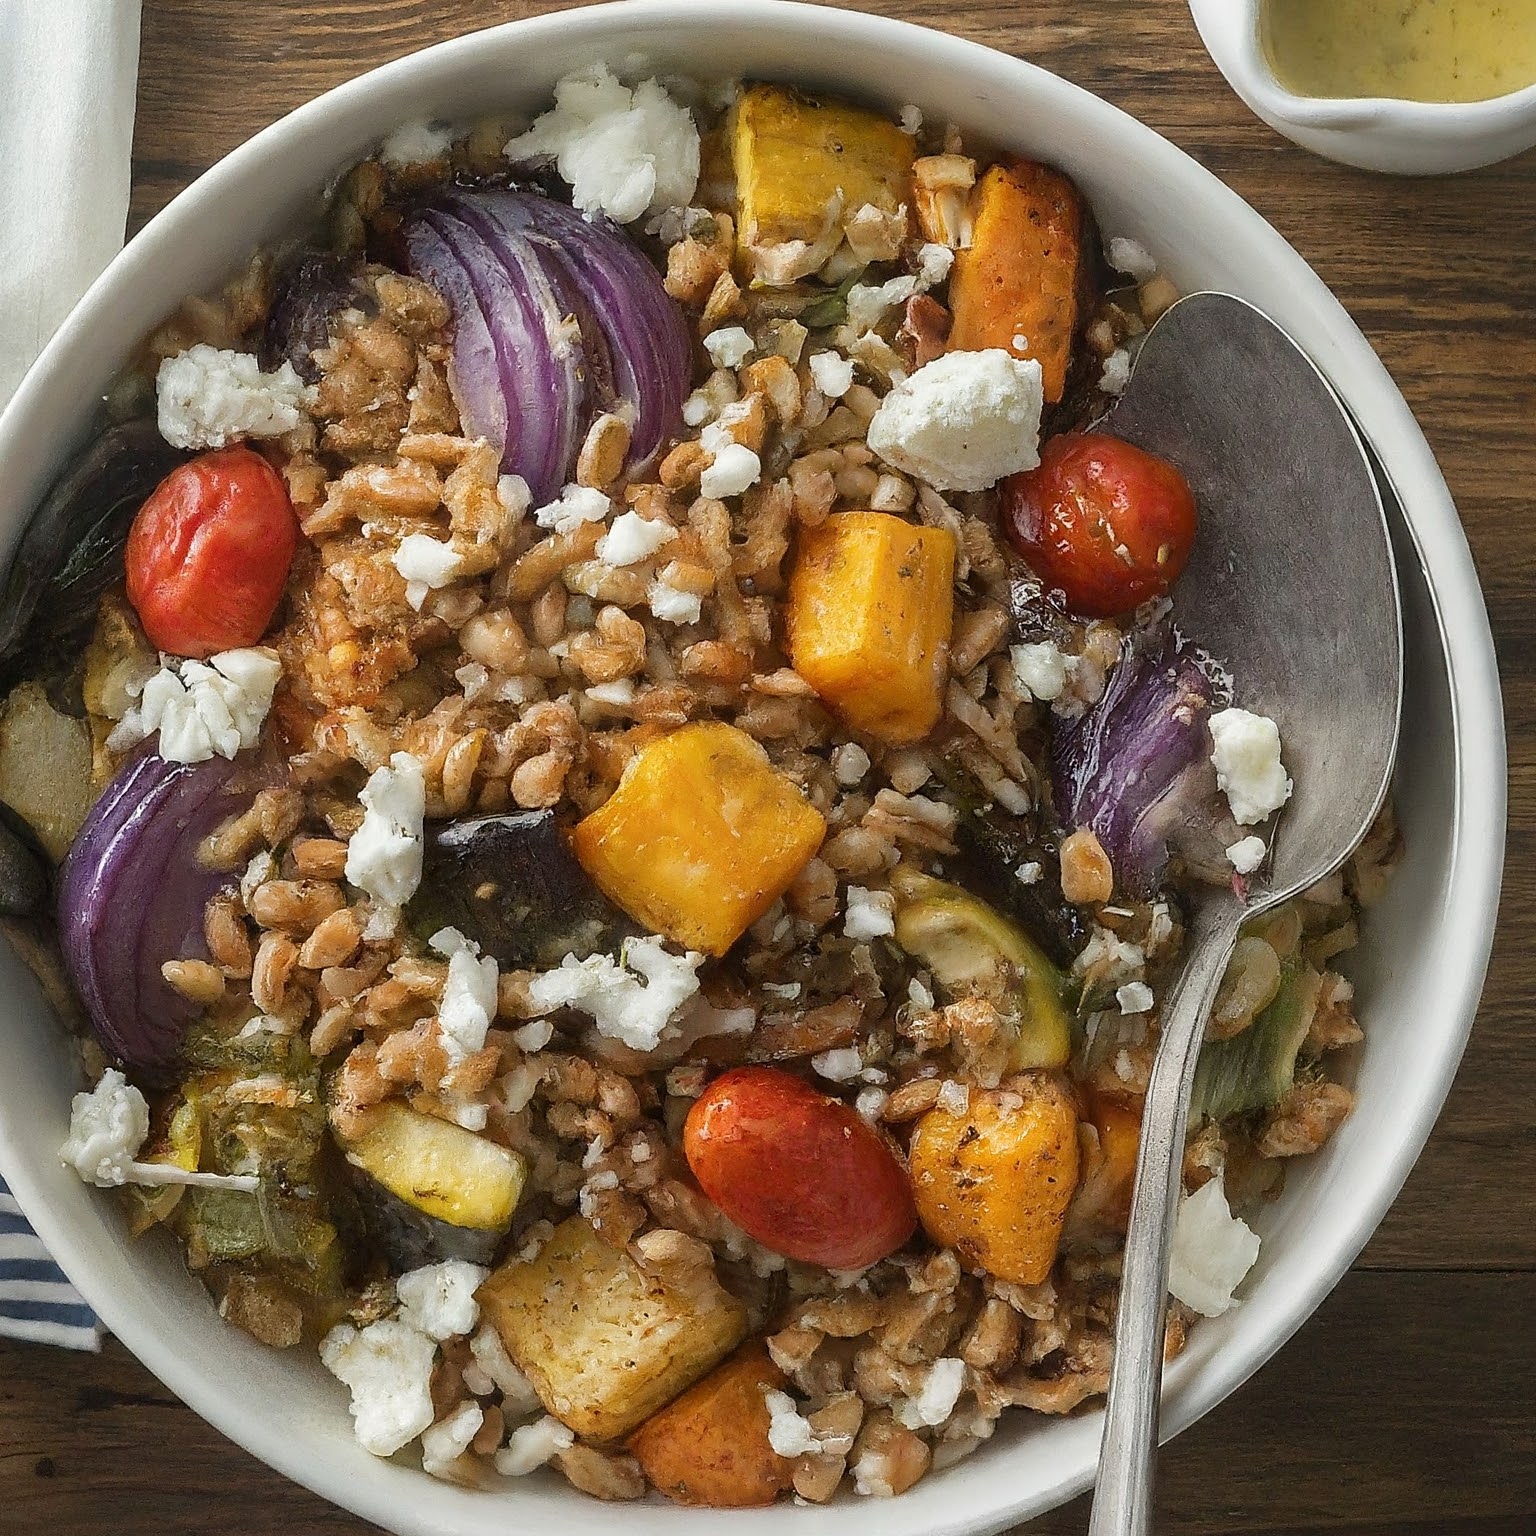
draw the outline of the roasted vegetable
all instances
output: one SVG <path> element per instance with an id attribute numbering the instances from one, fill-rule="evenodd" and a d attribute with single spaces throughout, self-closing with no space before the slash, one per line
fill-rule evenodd
<path id="1" fill-rule="evenodd" d="M 965 1265 L 1026 1286 L 1041 1283 L 1051 1272 L 1079 1175 L 1077 1118 L 1072 1094 L 1054 1074 L 1038 1073 L 1009 1080 L 1001 1090 L 970 1090 L 968 1107 L 962 1114 L 937 1106 L 920 1118 L 913 1132 L 909 1155 L 913 1189 L 922 1226 L 938 1245 L 955 1248 Z"/>
<path id="2" fill-rule="evenodd" d="M 572 853 L 550 810 L 460 819 L 428 830 L 420 887 L 408 910 L 413 927 L 425 938 L 445 927 L 458 928 L 504 968 L 553 969 L 569 953 L 581 959 L 598 952 L 616 952 L 623 938 L 635 932 L 634 926 L 600 892 Z"/>
<path id="3" fill-rule="evenodd" d="M 954 997 L 979 994 L 997 1002 L 1014 1034 L 1008 1070 L 1065 1066 L 1072 1049 L 1071 1016 L 1064 1002 L 1065 978 L 1027 935 L 973 895 L 959 887 L 902 867 L 891 878 L 897 900 L 895 937 L 901 948 L 932 970 L 935 980 Z"/>
<path id="4" fill-rule="evenodd" d="M 526 1179 L 527 1165 L 522 1156 L 456 1124 L 420 1112 L 395 1099 L 366 1111 L 364 1128 L 342 1144 L 348 1162 L 425 1221 L 414 1224 L 420 1229 L 419 1246 L 443 1248 L 442 1257 L 469 1257 L 472 1249 L 483 1261 L 509 1227 Z M 386 1247 L 396 1249 L 410 1241 L 408 1213 L 394 1209 L 388 1201 L 374 1199 L 363 1184 L 364 1215 Z"/>
<path id="5" fill-rule="evenodd" d="M 81 694 L 90 722 L 92 742 L 92 782 L 98 791 L 109 783 L 116 769 L 117 755 L 105 745 L 117 721 L 137 702 L 135 692 L 160 668 L 158 654 L 145 636 L 123 590 L 108 591 L 100 603 L 95 628 L 85 652 Z"/>
<path id="6" fill-rule="evenodd" d="M 753 1507 L 771 1504 L 790 1484 L 794 1462 L 774 1452 L 768 1440 L 770 1417 L 764 1393 L 785 1388 L 786 1379 L 760 1341 L 745 1345 L 702 1380 L 639 1427 L 626 1443 L 650 1482 L 667 1497 L 681 1504 L 717 1508 Z"/>
<path id="7" fill-rule="evenodd" d="M 642 1270 L 628 1255 L 599 1236 L 585 1219 L 573 1216 L 562 1223 L 532 1262 L 514 1257 L 496 1270 L 477 1292 L 484 1316 L 495 1326 L 514 1361 L 528 1377 L 545 1408 L 580 1435 L 600 1442 L 620 1439 L 718 1363 L 746 1336 L 746 1311 L 709 1275 L 696 1276 L 687 1288 L 674 1287 Z"/>
<path id="8" fill-rule="evenodd" d="M 1293 958 L 1283 963 L 1280 989 L 1272 1002 L 1242 1032 L 1225 1039 L 1210 1041 L 1203 1047 L 1197 1067 L 1189 1121 L 1192 1130 L 1207 1119 L 1217 1121 L 1273 1106 L 1290 1090 L 1295 1080 L 1297 1057 L 1315 1016 L 1321 982 L 1319 972 Z"/>
<path id="9" fill-rule="evenodd" d="M 0 688 L 8 688 L 23 677 L 51 678 L 73 665 L 94 622 L 98 599 L 122 574 L 122 552 L 131 523 L 140 506 L 166 474 L 186 456 L 163 441 L 153 420 L 135 420 L 104 431 L 52 488 L 22 533 L 0 596 Z"/>
<path id="10" fill-rule="evenodd" d="M 307 383 L 317 383 L 321 370 L 313 355 L 330 344 L 330 328 L 333 318 L 349 307 L 361 307 L 366 297 L 355 266 L 340 256 L 327 252 L 307 251 L 279 276 L 259 352 L 262 370 L 275 371 L 286 360 Z"/>
<path id="11" fill-rule="evenodd" d="M 689 1111 L 684 1131 L 684 1149 L 690 1168 L 703 1190 L 734 1222 L 764 1246 L 799 1261 L 840 1270 L 859 1270 L 891 1254 L 909 1239 L 917 1223 L 905 1172 L 885 1139 L 852 1108 L 789 1073 L 764 1065 L 731 1070 L 715 1080 Z"/>
<path id="12" fill-rule="evenodd" d="M 914 525 L 892 515 L 868 511 L 836 512 L 818 527 L 801 531 L 790 581 L 786 619 L 791 657 L 796 670 L 852 728 L 894 745 L 918 741 L 932 729 L 941 711 L 953 617 L 954 537 L 947 529 Z"/>
<path id="13" fill-rule="evenodd" d="M 91 733 L 86 722 L 55 711 L 41 685 L 26 682 L 15 689 L 0 707 L 0 799 L 29 825 L 51 858 L 61 861 L 84 822 L 93 801 Z"/>
<path id="14" fill-rule="evenodd" d="M 840 239 L 842 220 L 867 206 L 893 218 L 897 243 L 904 234 L 912 196 L 911 181 L 916 141 L 889 119 L 846 103 L 815 101 L 780 85 L 759 83 L 748 86 L 736 104 L 731 125 L 732 154 L 737 190 L 739 244 L 756 262 L 756 275 L 770 281 L 791 281 L 820 265 L 814 255 Z M 813 266 L 782 260 L 798 242 L 808 249 Z"/>
<path id="15" fill-rule="evenodd" d="M 581 864 L 610 899 L 648 928 L 686 946 L 715 955 L 723 954 L 787 887 L 820 846 L 826 825 L 795 783 L 771 764 L 764 749 L 741 730 L 724 724 L 696 722 L 650 743 L 632 760 L 611 797 L 575 827 L 572 846 Z"/>
<path id="16" fill-rule="evenodd" d="M 1098 1093 L 1088 1094 L 1088 1115 L 1079 1128 L 1082 1176 L 1067 1219 L 1066 1236 L 1067 1243 L 1109 1232 L 1124 1233 L 1128 1223 L 1140 1137 L 1140 1108 Z"/>
<path id="17" fill-rule="evenodd" d="M 1038 163 L 1021 160 L 989 167 L 977 185 L 972 200 L 973 237 L 969 247 L 956 253 L 947 294 L 953 320 L 948 350 L 969 351 L 1000 348 L 1040 363 L 1046 403 L 1062 399 L 1082 311 L 1085 280 L 1082 202 L 1073 183 L 1061 173 Z"/>
<path id="18" fill-rule="evenodd" d="M 48 886 L 47 874 L 39 856 L 34 850 L 29 836 L 22 833 L 17 826 L 9 824 L 9 810 L 0 808 L 0 917 L 19 917 L 34 915 L 46 902 Z"/>

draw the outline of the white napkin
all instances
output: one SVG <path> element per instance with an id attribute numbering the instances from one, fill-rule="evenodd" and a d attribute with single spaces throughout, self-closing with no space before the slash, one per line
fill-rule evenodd
<path id="1" fill-rule="evenodd" d="M 128 204 L 140 25 L 140 0 L 0 0 L 0 408 L 7 402 L 25 372 L 69 310 L 122 245 Z"/>

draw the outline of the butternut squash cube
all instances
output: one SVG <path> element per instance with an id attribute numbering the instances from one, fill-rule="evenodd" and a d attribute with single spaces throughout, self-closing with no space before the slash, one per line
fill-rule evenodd
<path id="1" fill-rule="evenodd" d="M 970 247 L 956 253 L 947 294 L 954 319 L 947 344 L 950 351 L 998 348 L 1040 362 L 1045 401 L 1056 404 L 1062 397 L 1081 314 L 1084 213 L 1075 185 L 1058 171 L 1033 162 L 1017 161 L 988 168 L 973 193 L 973 235 Z"/>
<path id="2" fill-rule="evenodd" d="M 738 101 L 732 123 L 732 156 L 736 178 L 740 240 L 745 247 L 801 241 L 814 244 L 828 232 L 830 211 L 840 205 L 845 216 L 868 204 L 890 215 L 912 205 L 911 182 L 915 138 L 885 117 L 840 101 L 817 102 L 781 85 L 759 83 L 749 86 Z"/>
<path id="3" fill-rule="evenodd" d="M 896 516 L 871 511 L 836 513 L 816 528 L 801 531 L 789 586 L 787 617 L 790 653 L 796 670 L 853 729 L 895 745 L 917 742 L 931 730 L 940 716 L 953 619 L 954 536 L 946 529 L 913 525 Z"/>
<path id="4" fill-rule="evenodd" d="M 513 1360 L 526 1375 L 547 1411 L 584 1437 L 599 1441 L 619 1440 L 707 1372 L 744 1339 L 748 1324 L 745 1310 L 708 1274 L 685 1290 L 667 1286 L 597 1234 L 587 1220 L 576 1215 L 563 1222 L 532 1262 L 511 1257 L 484 1282 L 476 1294 L 486 1318 L 494 1325 Z"/>
<path id="5" fill-rule="evenodd" d="M 690 948 L 719 956 L 779 897 L 820 847 L 826 823 L 791 779 L 772 765 L 764 749 L 745 732 L 719 722 L 689 724 L 644 747 L 629 765 L 612 796 L 574 828 L 573 847 L 579 861 L 608 898 L 646 927 Z"/>

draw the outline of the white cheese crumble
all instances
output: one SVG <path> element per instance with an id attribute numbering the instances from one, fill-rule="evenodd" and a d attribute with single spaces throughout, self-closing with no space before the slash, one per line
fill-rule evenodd
<path id="1" fill-rule="evenodd" d="M 1278 727 L 1272 719 L 1239 708 L 1227 708 L 1213 715 L 1208 722 L 1214 747 L 1210 759 L 1216 770 L 1218 785 L 1226 794 L 1234 819 L 1243 826 L 1261 822 L 1287 802 L 1294 788 L 1281 762 L 1281 742 Z"/>
<path id="2" fill-rule="evenodd" d="M 966 1084 L 953 1080 L 947 1080 L 941 1085 L 936 1102 L 937 1107 L 947 1113 L 954 1115 L 964 1115 L 969 1111 L 970 1091 Z"/>
<path id="3" fill-rule="evenodd" d="M 845 742 L 836 747 L 831 756 L 831 763 L 835 776 L 840 784 L 850 787 L 861 782 L 871 767 L 871 760 L 865 749 L 853 742 Z"/>
<path id="4" fill-rule="evenodd" d="M 1131 354 L 1122 347 L 1117 347 L 1104 360 L 1104 369 L 1099 375 L 1099 387 L 1107 395 L 1124 395 L 1125 386 L 1131 382 Z"/>
<path id="5" fill-rule="evenodd" d="M 76 1094 L 72 1099 L 70 1127 L 59 1157 L 86 1182 L 104 1188 L 125 1185 L 189 1185 L 254 1193 L 259 1186 L 256 1176 L 192 1172 L 168 1163 L 137 1162 L 137 1155 L 149 1133 L 149 1111 L 143 1095 L 118 1069 L 109 1067 L 92 1090 Z"/>
<path id="6" fill-rule="evenodd" d="M 1180 1201 L 1171 1242 L 1168 1289 L 1177 1299 L 1205 1316 L 1219 1316 L 1235 1304 L 1234 1290 L 1255 1263 L 1261 1246 L 1260 1238 L 1242 1220 L 1231 1213 L 1224 1191 L 1222 1176 L 1217 1176 Z"/>
<path id="7" fill-rule="evenodd" d="M 888 891 L 877 891 L 851 885 L 847 888 L 844 929 L 845 936 L 860 942 L 894 934 L 895 896 Z"/>
<path id="8" fill-rule="evenodd" d="M 319 1352 L 323 1365 L 350 1388 L 355 1435 L 365 1450 L 378 1457 L 390 1457 L 429 1428 L 435 1418 L 430 1386 L 438 1344 L 413 1326 L 396 1319 L 382 1319 L 360 1330 L 347 1323 L 333 1328 L 320 1343 Z"/>
<path id="9" fill-rule="evenodd" d="M 453 1466 L 467 1450 L 484 1422 L 484 1411 L 475 1402 L 463 1402 L 443 1419 L 430 1426 L 421 1436 L 423 1470 L 432 1476 L 446 1477 Z"/>
<path id="10" fill-rule="evenodd" d="M 497 483 L 497 495 L 510 525 L 515 526 L 527 513 L 531 504 L 531 492 L 526 480 L 517 474 L 500 474 Z"/>
<path id="11" fill-rule="evenodd" d="M 647 604 L 652 614 L 657 620 L 684 625 L 697 623 L 701 616 L 702 599 L 700 595 L 677 588 L 657 578 L 651 582 L 647 594 Z"/>
<path id="12" fill-rule="evenodd" d="M 156 377 L 158 425 L 162 437 L 175 448 L 195 450 L 223 448 L 237 439 L 281 436 L 299 426 L 314 394 L 287 361 L 273 372 L 263 373 L 254 354 L 220 349 L 201 343 L 162 362 Z"/>
<path id="13" fill-rule="evenodd" d="M 535 1054 L 545 1048 L 553 1036 L 553 1024 L 547 1019 L 536 1019 L 512 1031 L 512 1038 L 521 1050 L 530 1055 Z"/>
<path id="14" fill-rule="evenodd" d="M 1037 861 L 1026 861 L 1018 866 L 1014 872 L 1015 878 L 1025 885 L 1030 885 L 1041 881 L 1043 870 L 1041 863 Z"/>
<path id="15" fill-rule="evenodd" d="M 887 311 L 898 304 L 903 303 L 918 291 L 918 278 L 911 275 L 900 275 L 878 285 L 856 284 L 850 287 L 846 298 L 848 323 L 858 332 L 867 332 L 877 326 Z"/>
<path id="16" fill-rule="evenodd" d="M 768 1438 L 771 1449 L 779 1456 L 792 1458 L 821 1448 L 820 1442 L 808 1419 L 799 1413 L 793 1399 L 786 1393 L 776 1390 L 765 1390 L 764 1400 L 770 1415 Z"/>
<path id="17" fill-rule="evenodd" d="M 899 122 L 903 131 L 914 136 L 920 131 L 923 121 L 923 115 L 920 109 L 914 104 L 908 103 L 901 108 L 899 115 Z"/>
<path id="18" fill-rule="evenodd" d="M 867 445 L 889 464 L 923 479 L 938 490 L 983 490 L 1011 474 L 1038 465 L 1038 438 L 1043 399 L 1042 373 L 1037 361 L 1017 358 L 999 347 L 981 351 L 948 353 L 925 365 L 886 394 L 868 427 Z"/>
<path id="19" fill-rule="evenodd" d="M 593 1018 L 599 1033 L 643 1052 L 655 1049 L 677 1010 L 698 992 L 697 970 L 706 957 L 692 950 L 678 956 L 666 951 L 660 938 L 648 937 L 626 941 L 617 960 L 601 954 L 579 960 L 568 954 L 558 968 L 533 977 L 527 992 L 533 1007 L 546 1013 L 565 1006 L 581 1009 Z"/>
<path id="20" fill-rule="evenodd" d="M 839 1082 L 852 1081 L 860 1075 L 864 1066 L 862 1055 L 856 1048 L 846 1047 L 824 1051 L 811 1057 L 811 1065 L 818 1074 L 830 1081 Z"/>
<path id="21" fill-rule="evenodd" d="M 916 1008 L 923 1010 L 933 1009 L 935 999 L 932 990 L 915 977 L 908 982 L 908 1000 Z"/>
<path id="22" fill-rule="evenodd" d="M 851 360 L 834 351 L 823 351 L 812 354 L 809 364 L 811 375 L 816 388 L 826 397 L 835 399 L 845 395 L 854 383 L 854 365 Z"/>
<path id="23" fill-rule="evenodd" d="M 597 543 L 596 557 L 613 567 L 624 567 L 636 564 L 654 554 L 666 544 L 677 538 L 677 530 L 659 519 L 648 519 L 633 511 L 626 511 L 614 520 L 609 530 Z"/>
<path id="24" fill-rule="evenodd" d="M 1134 239 L 1117 236 L 1107 241 L 1106 256 L 1111 267 L 1132 277 L 1138 282 L 1144 282 L 1156 274 L 1158 269 L 1156 261 L 1144 246 Z"/>
<path id="25" fill-rule="evenodd" d="M 700 493 L 707 497 L 722 498 L 740 495 L 757 482 L 761 471 L 761 461 L 756 452 L 731 438 L 727 430 L 718 424 L 704 428 L 700 441 L 713 455 L 712 461 L 700 476 Z"/>
<path id="26" fill-rule="evenodd" d="M 1246 875 L 1252 873 L 1262 865 L 1267 851 L 1264 839 L 1256 835 L 1251 835 L 1226 847 L 1225 854 L 1237 873 Z"/>
<path id="27" fill-rule="evenodd" d="M 405 123 L 394 130 L 381 143 L 378 154 L 383 163 L 395 168 L 403 168 L 430 163 L 440 159 L 447 154 L 454 141 L 453 130 L 421 121 Z"/>
<path id="28" fill-rule="evenodd" d="M 552 1416 L 546 1415 L 530 1424 L 514 1428 L 505 1448 L 495 1454 L 494 1461 L 497 1472 L 505 1476 L 524 1476 L 549 1462 L 558 1453 L 571 1447 L 575 1440 L 574 1432 Z"/>
<path id="29" fill-rule="evenodd" d="M 470 1338 L 470 1350 L 476 1365 L 503 1394 L 503 1409 L 509 1419 L 531 1413 L 539 1407 L 539 1399 L 527 1378 L 511 1359 L 499 1334 L 493 1325 L 485 1324 Z"/>
<path id="30" fill-rule="evenodd" d="M 422 834 L 425 806 L 425 783 L 422 763 L 407 753 L 398 753 L 372 774 L 358 797 L 366 814 L 349 841 L 344 873 L 347 880 L 387 909 L 397 909 L 413 896 L 421 878 L 423 852 Z"/>
<path id="31" fill-rule="evenodd" d="M 498 967 L 494 958 L 480 956 L 480 947 L 456 929 L 449 926 L 433 934 L 428 941 L 431 947 L 450 961 L 437 1014 L 439 1032 L 450 1066 L 456 1066 L 484 1047 L 486 1035 L 497 1009 Z"/>
<path id="32" fill-rule="evenodd" d="M 1076 668 L 1077 658 L 1066 656 L 1052 641 L 1015 644 L 1009 648 L 1013 672 L 1021 685 L 1038 701 L 1049 702 L 1059 697 L 1071 672 Z"/>
<path id="33" fill-rule="evenodd" d="M 733 326 L 716 329 L 703 338 L 703 345 L 716 368 L 737 369 L 751 356 L 756 347 L 753 338 L 742 326 Z"/>
<path id="34" fill-rule="evenodd" d="M 1140 979 L 1146 957 L 1140 947 L 1121 939 L 1111 930 L 1096 923 L 1089 940 L 1073 962 L 1072 974 L 1081 976 L 1091 969 L 1101 969 L 1101 979 L 1105 984 L 1117 984 Z"/>
<path id="35" fill-rule="evenodd" d="M 1154 995 L 1150 987 L 1143 982 L 1130 982 L 1119 986 L 1116 991 L 1116 998 L 1122 1015 L 1133 1015 L 1146 1013 L 1153 1007 Z"/>
<path id="36" fill-rule="evenodd" d="M 941 1426 L 950 1418 L 965 1384 L 965 1362 L 957 1357 L 942 1357 L 934 1362 L 925 1379 L 922 1387 L 916 1395 L 899 1401 L 895 1409 L 895 1417 L 903 1427 L 914 1430 Z"/>
<path id="37" fill-rule="evenodd" d="M 934 287 L 946 279 L 951 269 L 955 253 L 949 246 L 934 242 L 927 242 L 920 247 L 918 253 L 918 273 L 919 285 L 924 288 Z"/>
<path id="38" fill-rule="evenodd" d="M 425 533 L 412 533 L 402 539 L 391 557 L 391 563 L 406 583 L 406 597 L 411 607 L 419 611 L 429 591 L 442 588 L 452 583 L 463 566 L 465 557 L 448 542 L 436 539 Z"/>
<path id="39" fill-rule="evenodd" d="M 107 745 L 118 752 L 158 733 L 157 752 L 166 761 L 190 764 L 209 760 L 216 754 L 232 760 L 241 749 L 256 745 L 282 670 L 276 651 L 263 647 L 231 650 L 215 654 L 205 662 L 161 655 L 161 667 L 138 688 L 137 700 L 110 733 Z"/>
<path id="40" fill-rule="evenodd" d="M 631 90 L 617 79 L 606 64 L 599 63 L 560 79 L 555 88 L 556 108 L 538 117 L 528 132 L 506 144 L 504 154 L 514 163 L 553 156 L 560 175 L 571 186 L 573 204 L 590 217 L 602 212 L 623 225 L 647 213 L 690 204 L 699 178 L 700 136 L 689 111 L 674 101 L 656 79 L 643 80 Z"/>
<path id="41" fill-rule="evenodd" d="M 451 1259 L 440 1263 L 420 1267 L 398 1277 L 396 1291 L 401 1304 L 400 1319 L 432 1339 L 440 1342 L 473 1334 L 479 1321 L 480 1309 L 474 1293 L 490 1274 L 490 1270 L 463 1260 Z"/>
<path id="42" fill-rule="evenodd" d="M 888 1101 L 889 1096 L 886 1091 L 877 1087 L 868 1087 L 860 1090 L 855 1099 L 855 1110 L 863 1119 L 872 1124 L 878 1121 Z"/>
<path id="43" fill-rule="evenodd" d="M 567 484 L 555 501 L 535 510 L 534 517 L 537 525 L 563 535 L 572 532 L 584 523 L 604 521 L 609 514 L 612 504 L 606 494 L 594 488 Z"/>

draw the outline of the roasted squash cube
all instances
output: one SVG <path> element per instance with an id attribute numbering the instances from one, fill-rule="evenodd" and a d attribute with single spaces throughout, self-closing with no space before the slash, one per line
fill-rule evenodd
<path id="1" fill-rule="evenodd" d="M 647 745 L 631 762 L 612 796 L 574 828 L 573 847 L 581 865 L 609 898 L 643 925 L 687 947 L 720 956 L 784 891 L 822 843 L 825 822 L 789 777 L 772 766 L 762 746 L 734 726 L 697 722 Z"/>
<path id="2" fill-rule="evenodd" d="M 981 178 L 972 197 L 973 235 L 970 247 L 956 253 L 947 296 L 954 319 L 947 344 L 950 351 L 998 348 L 1040 362 L 1045 400 L 1054 404 L 1062 398 L 1082 309 L 1084 212 L 1075 184 L 1059 172 L 1031 161 L 994 165 Z"/>
<path id="3" fill-rule="evenodd" d="M 787 615 L 790 653 L 796 670 L 852 728 L 894 745 L 918 741 L 932 729 L 940 716 L 953 618 L 954 538 L 947 529 L 914 525 L 892 515 L 868 511 L 836 513 L 816 528 L 801 532 L 790 582 Z"/>
<path id="4" fill-rule="evenodd" d="M 915 139 L 886 117 L 842 102 L 817 102 L 783 86 L 759 83 L 749 86 L 738 101 L 732 123 L 732 157 L 736 176 L 740 241 L 747 247 L 802 241 L 814 244 L 828 231 L 831 210 L 848 215 L 868 204 L 890 215 L 910 206 Z"/>
<path id="5" fill-rule="evenodd" d="M 509 1259 L 484 1282 L 477 1294 L 484 1313 L 549 1412 L 579 1434 L 596 1441 L 613 1441 L 628 1433 L 716 1365 L 747 1333 L 746 1311 L 709 1275 L 685 1289 L 673 1288 L 642 1270 L 626 1253 L 603 1240 L 583 1217 L 572 1217 L 563 1222 L 534 1260 Z"/>
<path id="6" fill-rule="evenodd" d="M 966 1266 L 1027 1286 L 1039 1283 L 1050 1275 L 1079 1176 L 1080 1154 L 1074 1098 L 1059 1078 L 1046 1072 L 1006 1080 L 1005 1090 L 971 1091 L 968 1107 L 961 1113 L 937 1106 L 919 1119 L 910 1142 L 909 1163 L 914 1195 L 922 1226 L 937 1244 L 954 1248 Z"/>

